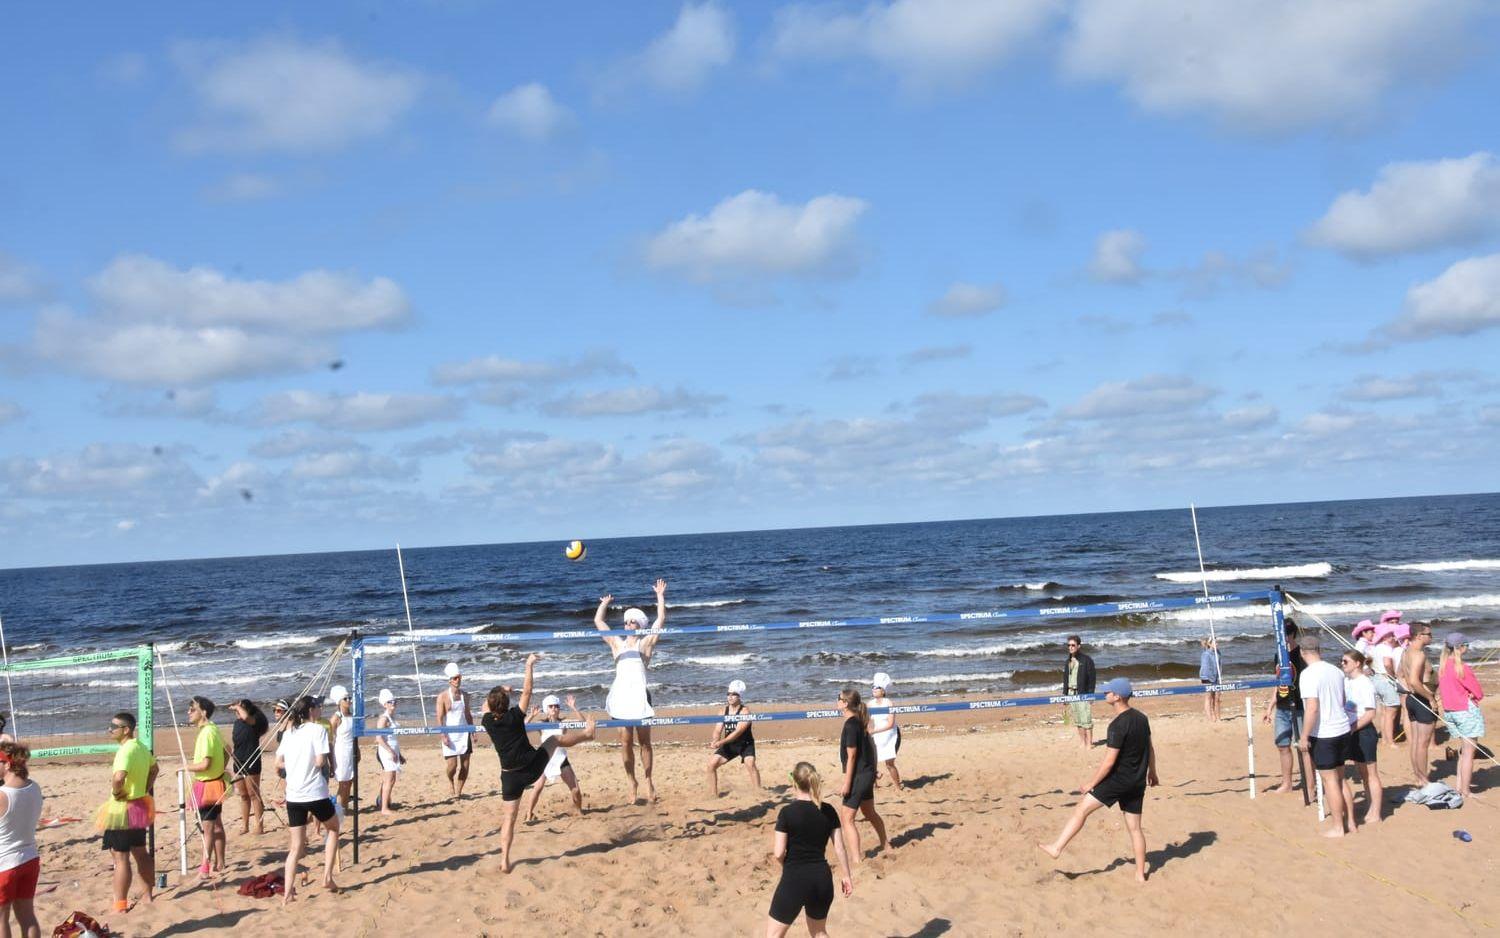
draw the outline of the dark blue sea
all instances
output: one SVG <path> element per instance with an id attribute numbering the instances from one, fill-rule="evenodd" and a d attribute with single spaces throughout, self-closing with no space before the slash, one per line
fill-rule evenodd
<path id="1" fill-rule="evenodd" d="M 1020 608 L 1202 593 L 1189 513 L 1179 510 L 615 539 L 589 542 L 586 560 L 570 563 L 555 542 L 412 549 L 404 552 L 413 626 L 426 635 L 453 629 L 472 633 L 588 628 L 599 595 L 614 593 L 613 623 L 628 604 L 652 610 L 651 581 L 668 579 L 669 626 Z M 300 689 L 343 634 L 406 631 L 396 552 L 385 550 L 0 571 L 0 608 L 12 658 L 25 660 L 155 641 L 169 664 L 174 694 L 199 693 L 221 702 L 245 696 L 264 701 Z M 1196 680 L 1200 638 L 1209 631 L 1204 609 L 1062 621 L 990 622 L 665 637 L 650 672 L 658 707 L 719 702 L 728 680 L 746 680 L 751 702 L 823 701 L 846 682 L 867 682 L 876 670 L 893 675 L 893 698 L 912 701 L 962 693 L 1016 693 L 1055 687 L 1066 633 L 1080 632 L 1103 673 L 1155 680 Z M 1340 629 L 1389 607 L 1434 624 L 1439 635 L 1462 628 L 1482 653 L 1500 644 L 1500 494 L 1201 509 L 1198 516 L 1213 591 L 1256 590 L 1280 584 Z M 445 662 L 458 660 L 472 689 L 518 680 L 525 652 L 541 649 L 540 690 L 577 693 L 581 708 L 601 709 L 612 665 L 602 641 L 419 646 L 424 687 L 434 694 Z M 13 687 L 18 715 L 58 730 L 98 727 L 98 710 L 130 703 L 130 679 L 118 666 L 90 664 L 18 676 Z M 1268 612 L 1259 606 L 1220 608 L 1214 613 L 1226 678 L 1267 674 L 1274 651 Z M 417 687 L 408 648 L 374 648 L 367 691 L 414 695 Z"/>

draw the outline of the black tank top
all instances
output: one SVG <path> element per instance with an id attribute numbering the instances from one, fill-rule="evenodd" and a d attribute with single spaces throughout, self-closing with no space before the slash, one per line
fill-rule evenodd
<path id="1" fill-rule="evenodd" d="M 723 737 L 727 738 L 741 723 L 725 720 L 723 724 Z M 753 724 L 746 724 L 746 731 L 735 741 L 738 743 L 753 738 Z M 736 713 L 736 715 L 744 714 L 746 708 L 742 703 Z M 723 711 L 723 716 L 728 716 L 730 712 L 727 703 Z"/>

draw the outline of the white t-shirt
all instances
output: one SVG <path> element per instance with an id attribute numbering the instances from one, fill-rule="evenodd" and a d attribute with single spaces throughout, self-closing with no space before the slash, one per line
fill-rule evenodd
<path id="1" fill-rule="evenodd" d="M 12 870 L 40 856 L 34 836 L 42 813 L 43 799 L 40 787 L 33 781 L 20 788 L 5 786 L 3 790 L 8 802 L 6 813 L 0 817 L 0 872 Z"/>
<path id="2" fill-rule="evenodd" d="M 1345 705 L 1346 701 L 1343 674 L 1338 668 L 1326 661 L 1321 660 L 1307 665 L 1299 679 L 1299 694 L 1304 700 L 1314 698 L 1318 700 L 1318 724 L 1308 734 L 1315 738 L 1333 738 L 1349 733 L 1351 728 Z"/>
<path id="3" fill-rule="evenodd" d="M 329 799 L 328 780 L 316 765 L 315 759 L 319 755 L 328 756 L 330 749 L 327 731 L 320 724 L 309 722 L 287 731 L 277 749 L 277 756 L 284 760 L 286 775 L 286 789 L 285 798 L 287 802 L 308 803 Z"/>
<path id="4" fill-rule="evenodd" d="M 1345 708 L 1352 727 L 1365 710 L 1375 710 L 1376 702 L 1374 686 L 1370 678 L 1361 674 L 1353 678 L 1345 677 L 1345 691 L 1346 701 Z"/>
<path id="5" fill-rule="evenodd" d="M 1394 663 L 1399 657 L 1400 649 L 1394 646 L 1389 646 L 1382 643 L 1371 648 L 1371 660 L 1373 671 L 1378 674 L 1394 677 L 1396 669 Z"/>

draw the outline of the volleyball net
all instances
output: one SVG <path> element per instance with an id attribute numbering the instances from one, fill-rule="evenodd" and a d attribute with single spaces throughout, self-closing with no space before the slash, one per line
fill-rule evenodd
<path id="1" fill-rule="evenodd" d="M 115 753 L 119 744 L 106 738 L 109 715 L 123 711 L 137 715 L 137 737 L 149 749 L 153 749 L 154 705 L 153 645 L 148 645 L 33 660 L 12 659 L 0 669 L 5 681 L 3 705 L 7 708 L 7 732 L 29 747 L 33 759 Z"/>
<path id="2" fill-rule="evenodd" d="M 511 644 L 535 647 L 555 642 L 662 635 L 695 636 L 789 631 L 857 629 L 882 626 L 1089 618 L 1155 614 L 1176 610 L 1265 603 L 1277 646 L 1278 678 L 1140 688 L 1133 691 L 1136 698 L 1159 697 L 1264 688 L 1291 682 L 1291 668 L 1284 636 L 1284 597 L 1279 587 L 1270 590 L 1067 605 L 959 612 L 670 627 L 635 631 L 588 629 L 512 632 L 439 631 L 432 630 L 376 636 L 354 635 L 351 646 L 355 736 L 366 737 L 479 733 L 482 727 L 472 725 L 440 725 L 385 728 L 370 726 L 366 717 L 367 651 L 373 647 L 389 646 Z M 739 716 L 714 714 L 600 720 L 596 726 L 606 728 L 704 725 L 738 721 L 749 722 L 830 719 L 843 715 L 836 709 L 763 711 Z M 890 708 L 895 715 L 1006 709 L 1105 699 L 1102 693 L 1002 697 L 896 705 Z M 535 730 L 583 726 L 577 721 L 527 723 L 528 729 Z"/>

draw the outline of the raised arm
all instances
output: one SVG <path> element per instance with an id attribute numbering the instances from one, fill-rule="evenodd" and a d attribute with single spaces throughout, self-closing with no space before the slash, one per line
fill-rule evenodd
<path id="1" fill-rule="evenodd" d="M 526 660 L 523 686 L 519 704 L 520 709 L 524 712 L 529 710 L 534 683 L 534 667 L 536 662 L 540 657 L 540 653 L 530 653 Z"/>
<path id="2" fill-rule="evenodd" d="M 610 627 L 607 622 L 606 615 L 613 598 L 612 594 L 606 594 L 600 598 L 594 619 L 594 623 L 597 629 L 604 631 L 608 631 Z"/>
<path id="3" fill-rule="evenodd" d="M 564 700 L 565 705 L 567 706 L 574 720 L 582 723 L 585 719 L 584 715 L 580 712 L 576 706 L 576 697 L 573 695 L 568 695 Z"/>
<path id="4" fill-rule="evenodd" d="M 655 583 L 653 588 L 656 595 L 656 601 L 657 611 L 655 620 L 651 627 L 654 630 L 660 630 L 664 626 L 666 615 L 665 593 L 667 588 L 667 582 L 663 579 L 659 578 Z M 652 634 L 645 637 L 641 643 L 642 657 L 648 657 L 661 636 L 657 634 Z"/>

